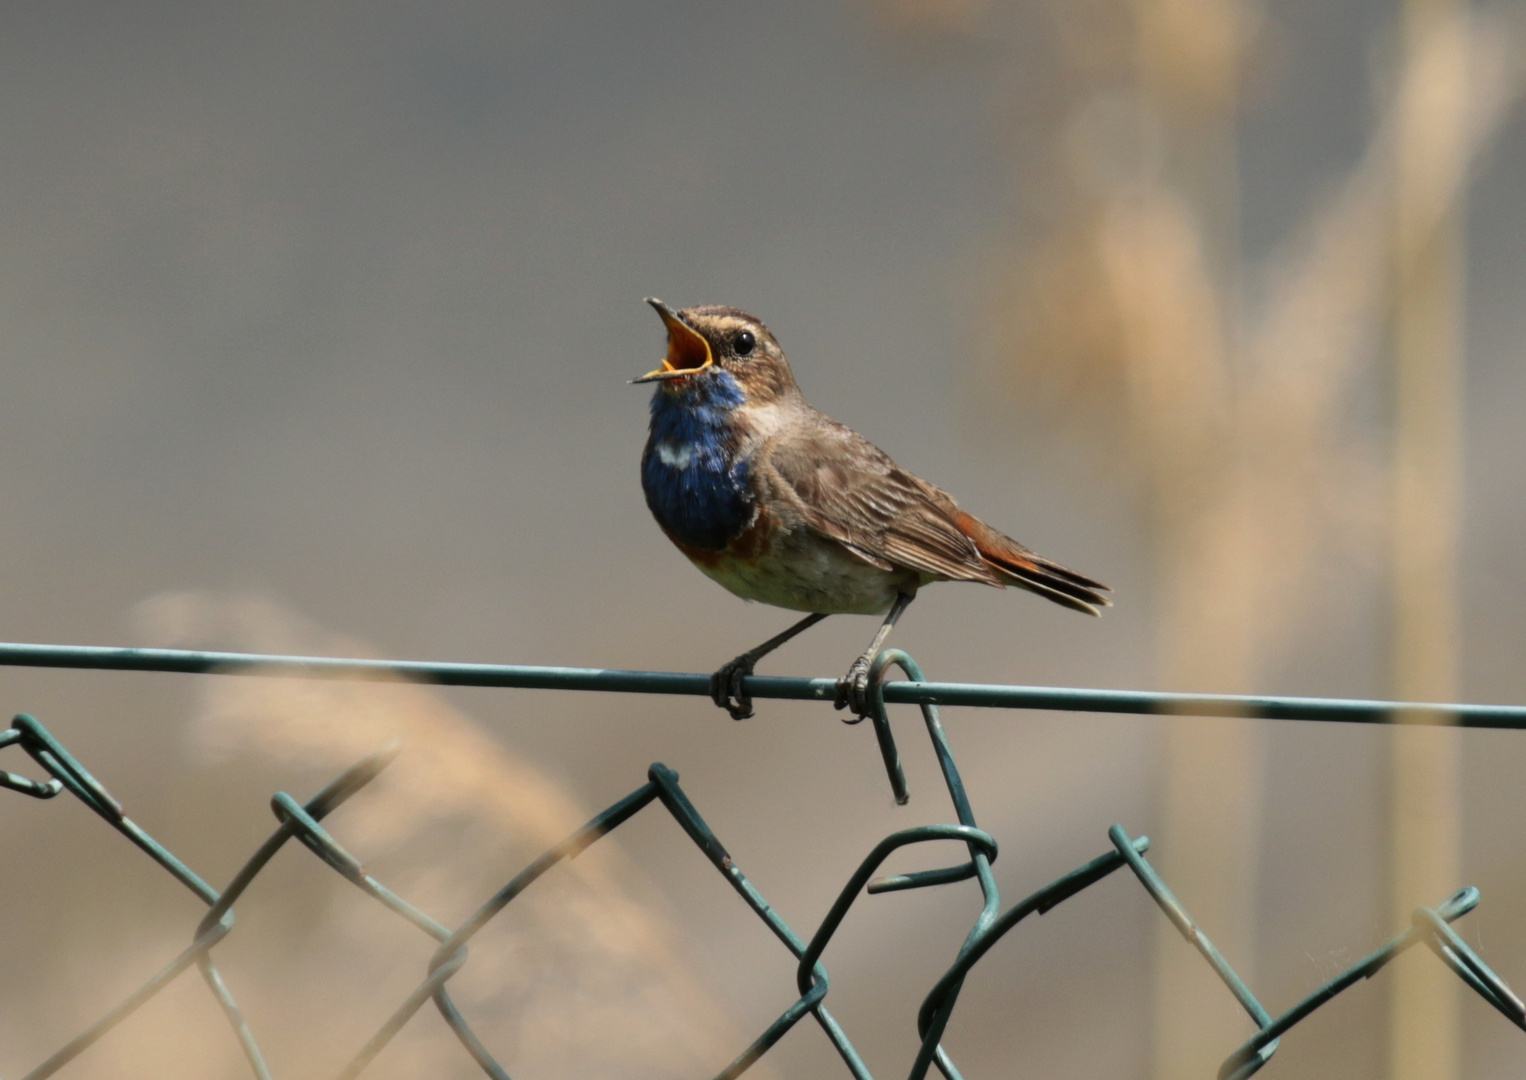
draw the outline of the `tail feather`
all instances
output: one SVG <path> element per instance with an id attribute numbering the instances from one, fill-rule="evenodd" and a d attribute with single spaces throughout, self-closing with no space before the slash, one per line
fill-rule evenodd
<path id="1" fill-rule="evenodd" d="M 984 560 L 996 570 L 1005 583 L 1024 588 L 1063 606 L 1092 615 L 1099 615 L 1101 607 L 1111 606 L 1111 600 L 1103 594 L 1110 591 L 1107 586 L 1035 553 L 976 518 L 961 511 L 955 519 L 956 526 L 969 537 Z"/>

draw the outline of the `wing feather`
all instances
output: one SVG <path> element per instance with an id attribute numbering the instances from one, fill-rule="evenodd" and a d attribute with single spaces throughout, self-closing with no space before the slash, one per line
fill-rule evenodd
<path id="1" fill-rule="evenodd" d="M 885 570 L 912 570 L 931 579 L 961 580 L 1022 587 L 1061 605 L 1093 614 L 1109 603 L 1106 586 L 1035 553 L 961 509 L 945 492 L 898 467 L 885 453 L 848 428 L 811 409 L 802 422 L 785 425 L 762 446 L 758 459 L 774 494 L 810 529 L 835 541 L 864 562 Z"/>
<path id="2" fill-rule="evenodd" d="M 1001 577 L 985 562 L 972 539 L 958 527 L 954 503 L 939 490 L 898 467 L 886 454 L 844 426 L 817 413 L 811 424 L 794 425 L 764 446 L 762 457 L 784 493 L 811 530 L 836 541 L 867 562 L 886 569 L 909 569 L 937 578 L 1001 584 Z"/>

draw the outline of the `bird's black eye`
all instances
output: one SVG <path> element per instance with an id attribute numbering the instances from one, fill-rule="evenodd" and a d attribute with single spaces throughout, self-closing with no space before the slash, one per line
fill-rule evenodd
<path id="1" fill-rule="evenodd" d="M 732 339 L 734 354 L 740 357 L 750 355 L 756 346 L 755 336 L 751 332 L 743 330 Z"/>

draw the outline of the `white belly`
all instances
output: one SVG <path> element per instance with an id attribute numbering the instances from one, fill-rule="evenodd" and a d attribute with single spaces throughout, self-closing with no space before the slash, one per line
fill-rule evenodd
<path id="1" fill-rule="evenodd" d="M 829 614 L 879 614 L 888 611 L 899 592 L 914 592 L 921 576 L 912 571 L 888 571 L 868 564 L 834 542 L 803 530 L 777 538 L 770 552 L 748 562 L 724 555 L 713 567 L 696 562 L 698 568 L 737 596 L 792 610 Z"/>

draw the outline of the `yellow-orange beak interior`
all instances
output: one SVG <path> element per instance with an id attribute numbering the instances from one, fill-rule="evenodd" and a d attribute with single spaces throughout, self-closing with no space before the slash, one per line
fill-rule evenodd
<path id="1" fill-rule="evenodd" d="M 659 300 L 648 298 L 648 302 L 661 317 L 668 333 L 668 350 L 661 367 L 633 381 L 637 383 L 687 377 L 712 366 L 714 362 L 710 347 L 706 339 L 682 321 L 672 309 Z"/>

